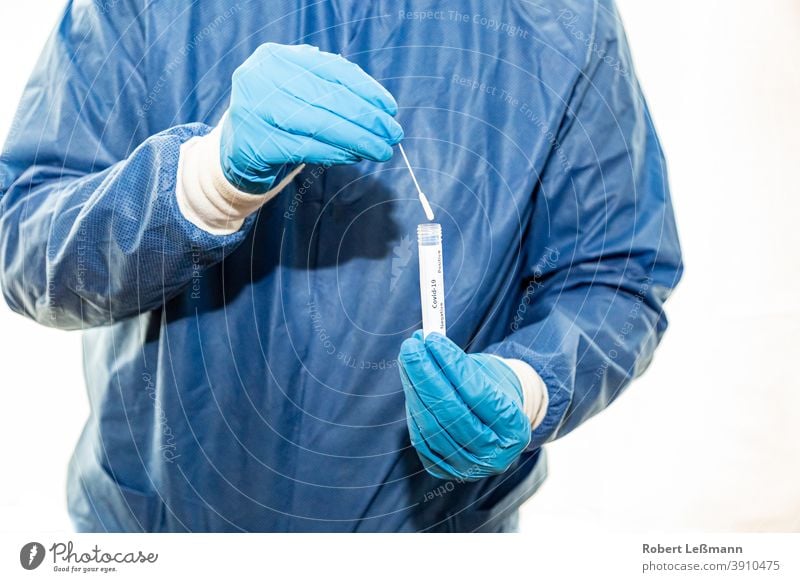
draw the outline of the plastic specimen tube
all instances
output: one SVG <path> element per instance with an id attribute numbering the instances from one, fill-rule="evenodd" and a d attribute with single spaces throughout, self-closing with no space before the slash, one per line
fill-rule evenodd
<path id="1" fill-rule="evenodd" d="M 431 332 L 436 332 L 446 335 L 445 300 L 443 269 L 442 233 L 440 224 L 436 223 L 419 224 L 417 230 L 418 242 L 421 302 L 422 310 L 423 336 L 427 337 Z"/>

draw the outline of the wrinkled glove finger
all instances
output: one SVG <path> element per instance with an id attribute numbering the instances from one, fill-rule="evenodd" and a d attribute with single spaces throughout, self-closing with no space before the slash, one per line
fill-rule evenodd
<path id="1" fill-rule="evenodd" d="M 393 154 L 390 140 L 380 136 L 354 122 L 327 110 L 298 102 L 296 98 L 282 93 L 273 100 L 265 117 L 266 121 L 276 128 L 291 134 L 305 136 L 348 152 L 360 158 L 383 162 L 390 159 Z"/>
<path id="2" fill-rule="evenodd" d="M 442 479 L 451 479 L 459 477 L 459 472 L 449 463 L 432 450 L 423 436 L 412 412 L 407 408 L 407 423 L 409 431 L 410 440 L 416 451 L 419 458 L 427 472 L 436 477 Z"/>
<path id="3" fill-rule="evenodd" d="M 500 444 L 497 436 L 475 416 L 456 391 L 451 383 L 444 378 L 442 370 L 437 365 L 421 340 L 413 337 L 405 341 L 401 349 L 401 364 L 412 379 L 413 393 L 410 397 L 414 402 L 414 409 L 427 409 L 438 424 L 441 430 L 445 432 L 455 447 L 464 449 L 473 455 L 468 460 L 469 464 L 474 464 L 482 451 L 491 450 Z M 444 444 L 437 438 L 438 446 L 434 445 L 441 452 L 445 452 Z"/>
<path id="4" fill-rule="evenodd" d="M 466 404 L 484 424 L 491 428 L 505 444 L 514 444 L 519 440 L 520 428 L 525 428 L 519 424 L 524 423 L 525 415 L 514 401 L 496 387 L 493 380 L 479 363 L 475 362 L 462 350 L 449 339 L 435 332 L 427 337 L 425 343 L 427 348 Z"/>
<path id="5" fill-rule="evenodd" d="M 397 103 L 391 94 L 377 81 L 354 63 L 338 55 L 322 51 L 315 47 L 307 45 L 296 45 L 292 46 L 268 44 L 262 46 L 274 55 L 298 66 L 325 80 L 339 84 L 345 87 L 354 94 L 380 108 L 390 115 L 395 115 L 397 111 Z"/>
<path id="6" fill-rule="evenodd" d="M 433 464 L 441 463 L 455 476 L 455 465 L 460 464 L 462 455 L 459 446 L 450 439 L 446 438 L 446 432 L 435 417 L 418 398 L 415 383 L 422 381 L 435 381 L 436 377 L 429 377 L 421 378 L 417 363 L 428 358 L 423 346 L 421 353 L 415 351 L 414 344 L 422 344 L 418 340 L 410 339 L 403 343 L 399 358 L 400 364 L 399 368 L 406 398 L 407 419 L 411 441 L 420 454 L 424 465 L 426 459 Z M 436 442 L 438 446 L 431 446 Z"/>
<path id="7" fill-rule="evenodd" d="M 292 165 L 305 162 L 316 164 L 352 164 L 362 159 L 352 153 L 305 136 L 288 134 L 264 123 L 256 139 L 243 140 L 236 151 L 227 151 L 223 146 L 221 153 L 223 166 L 232 165 L 242 176 L 257 176 L 264 171 L 264 166 L 280 167 L 286 164 Z"/>
<path id="8" fill-rule="evenodd" d="M 287 63 L 288 70 L 284 71 L 275 78 L 269 77 L 265 79 L 266 90 L 262 96 L 254 96 L 253 101 L 266 110 L 271 111 L 276 107 L 274 101 L 281 93 L 295 98 L 294 106 L 302 113 L 310 107 L 322 109 L 361 127 L 392 144 L 398 143 L 403 137 L 402 128 L 396 120 L 382 109 L 354 94 L 345 86 L 308 74 L 308 71 Z M 292 113 L 284 111 L 285 116 Z"/>

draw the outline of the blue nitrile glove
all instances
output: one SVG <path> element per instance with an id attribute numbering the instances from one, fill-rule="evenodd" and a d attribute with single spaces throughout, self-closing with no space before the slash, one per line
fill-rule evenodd
<path id="1" fill-rule="evenodd" d="M 412 337 L 403 342 L 399 356 L 400 372 L 406 396 L 406 411 L 411 440 L 426 470 L 434 476 L 444 479 L 472 480 L 505 472 L 531 441 L 531 422 L 522 410 L 522 388 L 514 372 L 498 358 L 487 354 L 467 354 L 449 339 L 439 334 L 430 334 L 423 342 L 421 332 L 417 331 Z"/>
<path id="2" fill-rule="evenodd" d="M 383 162 L 392 158 L 392 147 L 403 139 L 403 129 L 392 117 L 397 113 L 397 105 L 391 94 L 357 65 L 341 57 L 308 45 L 285 45 L 266 43 L 258 48 L 233 74 L 231 103 L 223 124 L 220 146 L 221 163 L 225 177 L 240 190 L 254 194 L 266 193 L 280 174 L 303 162 L 328 165 L 353 163 L 365 159 Z"/>

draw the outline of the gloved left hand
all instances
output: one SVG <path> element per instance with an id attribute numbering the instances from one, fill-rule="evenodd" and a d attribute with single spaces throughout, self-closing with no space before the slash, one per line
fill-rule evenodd
<path id="1" fill-rule="evenodd" d="M 411 440 L 426 470 L 433 475 L 442 479 L 473 480 L 506 471 L 529 444 L 531 437 L 531 421 L 523 411 L 521 385 L 513 371 L 499 359 L 487 354 L 467 354 L 450 340 L 439 334 L 430 334 L 424 341 L 420 330 L 402 344 L 399 359 L 401 377 L 406 397 L 407 419 Z"/>

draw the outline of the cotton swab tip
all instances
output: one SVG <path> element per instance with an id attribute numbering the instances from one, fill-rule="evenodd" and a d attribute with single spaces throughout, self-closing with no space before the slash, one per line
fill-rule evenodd
<path id="1" fill-rule="evenodd" d="M 428 221 L 433 221 L 435 217 L 433 210 L 428 200 L 426 195 L 420 191 L 419 194 L 419 199 L 422 205 L 425 214 Z"/>
<path id="2" fill-rule="evenodd" d="M 425 194 L 422 192 L 407 156 L 403 148 L 402 144 L 398 144 L 398 146 L 410 175 L 418 193 L 418 197 L 428 220 L 433 222 L 434 218 L 434 214 L 431 206 Z"/>

